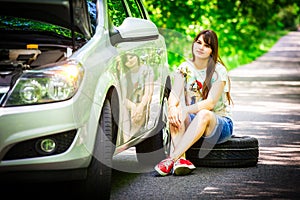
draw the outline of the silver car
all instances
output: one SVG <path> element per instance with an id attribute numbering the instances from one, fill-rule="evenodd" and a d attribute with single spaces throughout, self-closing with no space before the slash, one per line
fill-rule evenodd
<path id="1" fill-rule="evenodd" d="M 165 41 L 155 25 L 150 20 L 141 0 L 0 0 L 0 182 L 26 180 L 33 181 L 67 181 L 76 180 L 82 194 L 109 199 L 112 167 L 112 157 L 134 146 L 140 163 L 152 165 L 168 155 L 170 138 L 165 119 L 167 107 L 166 101 L 170 90 L 170 82 Z"/>

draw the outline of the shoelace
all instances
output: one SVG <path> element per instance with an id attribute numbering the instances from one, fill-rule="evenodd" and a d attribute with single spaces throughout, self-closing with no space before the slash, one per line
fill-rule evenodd
<path id="1" fill-rule="evenodd" d="M 171 165 L 172 165 L 173 161 L 169 159 L 166 160 L 164 160 L 164 161 L 160 163 L 163 165 L 167 168 Z"/>

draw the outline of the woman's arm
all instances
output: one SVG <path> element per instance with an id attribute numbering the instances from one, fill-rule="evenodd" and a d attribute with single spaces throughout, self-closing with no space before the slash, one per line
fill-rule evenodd
<path id="1" fill-rule="evenodd" d="M 136 104 L 136 109 L 133 110 L 132 115 L 133 121 L 137 122 L 143 119 L 144 112 L 145 108 L 148 104 L 150 102 L 151 102 L 152 97 L 154 88 L 154 78 L 153 73 L 151 73 L 149 72 L 145 81 L 144 90 L 143 95 L 141 99 L 141 102 Z"/>
<path id="2" fill-rule="evenodd" d="M 217 81 L 213 83 L 208 95 L 207 99 L 203 100 L 199 102 L 186 107 L 186 112 L 191 113 L 196 113 L 203 109 L 212 110 L 220 98 L 224 90 L 225 85 L 225 81 Z"/>
<path id="3" fill-rule="evenodd" d="M 181 74 L 175 73 L 174 79 L 174 83 L 170 93 L 170 95 L 168 99 L 168 109 L 169 107 L 168 114 L 168 118 L 171 125 L 177 128 L 179 128 L 180 127 L 183 120 L 182 109 L 182 107 L 180 103 L 182 93 L 184 89 L 184 79 Z"/>
<path id="4" fill-rule="evenodd" d="M 146 106 L 150 101 L 152 98 L 154 86 L 154 78 L 152 74 L 148 76 L 145 82 L 145 87 L 143 96 L 140 103 L 142 106 Z"/>
<path id="5" fill-rule="evenodd" d="M 181 74 L 177 73 L 175 73 L 174 78 L 174 83 L 170 93 L 170 95 L 168 99 L 168 104 L 169 108 L 173 107 L 174 106 L 178 106 L 180 102 L 180 98 L 182 94 L 184 86 L 184 79 Z"/>

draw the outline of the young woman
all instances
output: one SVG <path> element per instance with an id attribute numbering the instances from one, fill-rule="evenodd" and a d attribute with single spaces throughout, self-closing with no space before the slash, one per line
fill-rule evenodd
<path id="1" fill-rule="evenodd" d="M 226 67 L 221 60 L 218 53 L 218 38 L 214 31 L 210 30 L 202 30 L 195 38 L 192 44 L 192 59 L 181 63 L 175 74 L 173 87 L 168 101 L 169 107 L 169 119 L 172 142 L 170 157 L 163 160 L 154 167 L 156 171 L 163 176 L 173 173 L 173 175 L 185 175 L 191 173 L 196 167 L 190 161 L 185 159 L 185 152 L 197 141 L 202 137 L 213 145 L 227 141 L 231 137 L 232 133 L 233 125 L 231 117 L 230 106 L 232 103 L 230 96 L 230 81 L 228 76 Z"/>
<path id="2" fill-rule="evenodd" d="M 145 115 L 145 113 L 149 113 L 149 111 L 146 111 L 150 105 L 153 93 L 153 84 L 154 74 L 152 68 L 145 64 L 143 64 L 138 55 L 134 53 L 126 53 L 120 58 L 120 62 L 118 68 L 122 68 L 125 77 L 124 77 L 122 81 L 123 89 L 122 93 L 124 96 L 124 106 L 125 104 L 124 113 L 123 128 L 125 133 L 123 142 L 125 142 L 141 130 L 144 125 L 147 125 L 146 122 L 149 116 Z"/>

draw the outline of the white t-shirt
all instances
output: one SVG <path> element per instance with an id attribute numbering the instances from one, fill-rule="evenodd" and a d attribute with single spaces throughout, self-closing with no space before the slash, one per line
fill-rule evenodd
<path id="1" fill-rule="evenodd" d="M 206 68 L 202 70 L 196 69 L 194 65 L 191 61 L 186 61 L 181 63 L 177 69 L 176 72 L 180 73 L 185 79 L 185 96 L 186 104 L 189 105 L 193 104 L 202 100 L 202 90 L 203 86 L 206 76 Z M 221 116 L 231 117 L 232 113 L 231 112 L 231 108 L 228 101 L 227 97 L 226 92 L 229 92 L 229 82 L 227 70 L 221 63 L 216 63 L 216 68 L 211 81 L 212 84 L 217 81 L 225 81 L 225 86 L 222 94 L 212 111 L 218 115 Z"/>

